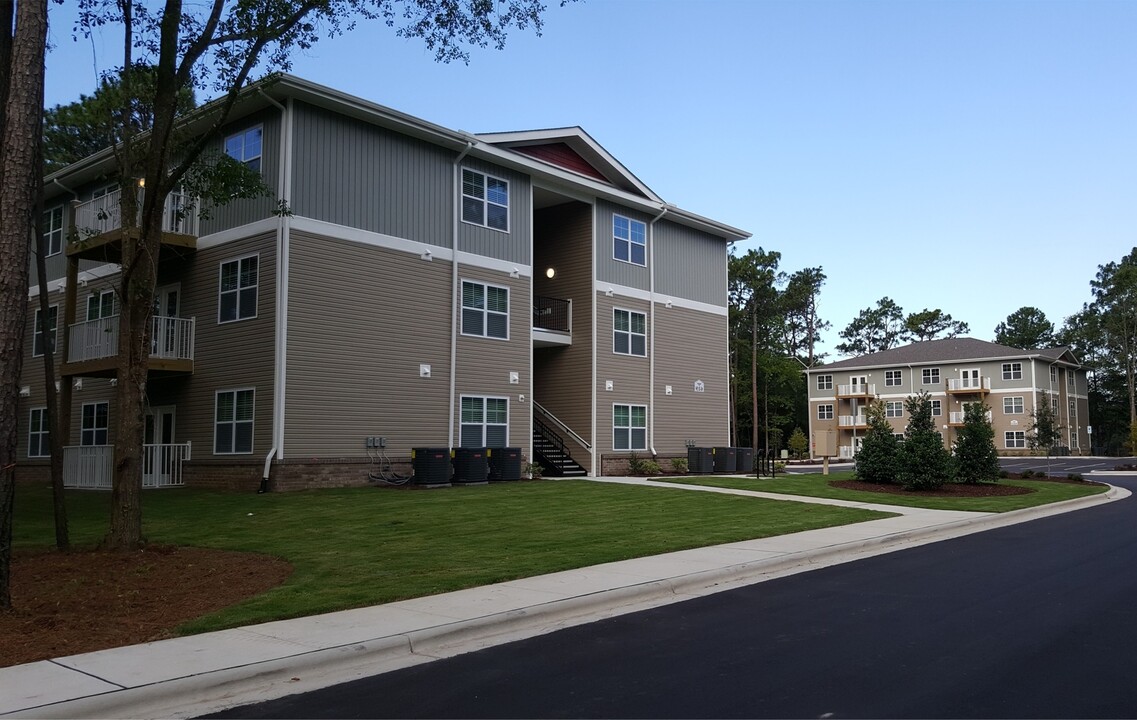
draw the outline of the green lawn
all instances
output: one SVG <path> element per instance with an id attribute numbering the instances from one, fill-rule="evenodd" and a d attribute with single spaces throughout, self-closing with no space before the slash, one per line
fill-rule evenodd
<path id="1" fill-rule="evenodd" d="M 144 532 L 149 542 L 259 552 L 288 559 L 295 571 L 286 583 L 253 599 L 183 626 L 183 632 L 196 632 L 387 602 L 629 558 L 889 517 L 887 513 L 708 493 L 573 481 L 542 481 L 430 490 L 358 488 L 255 495 L 212 492 L 185 488 L 144 492 Z M 17 487 L 14 541 L 16 548 L 47 547 L 53 542 L 50 488 L 22 483 Z M 72 544 L 94 546 L 106 532 L 109 522 L 110 493 L 72 490 L 67 495 Z"/>
<path id="2" fill-rule="evenodd" d="M 917 492 L 903 494 L 863 492 L 829 486 L 829 481 L 854 479 L 853 471 L 833 472 L 827 476 L 819 474 L 782 475 L 772 479 L 717 477 L 659 478 L 671 482 L 827 498 L 932 509 L 991 512 L 1004 512 L 1097 494 L 1108 490 L 1104 485 L 1023 480 L 999 480 L 1001 484 L 1030 488 L 1033 492 L 1027 494 L 997 497 L 955 498 L 927 496 Z"/>

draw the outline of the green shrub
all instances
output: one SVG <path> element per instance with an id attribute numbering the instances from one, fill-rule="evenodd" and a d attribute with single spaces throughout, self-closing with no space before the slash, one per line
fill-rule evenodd
<path id="1" fill-rule="evenodd" d="M 658 462 L 654 460 L 645 460 L 642 464 L 643 474 L 648 475 L 656 475 L 661 473 L 661 468 Z"/>
<path id="2" fill-rule="evenodd" d="M 938 489 L 952 477 L 952 458 L 944 446 L 941 436 L 937 431 L 932 417 L 930 396 L 925 390 L 916 395 L 906 399 L 905 408 L 909 418 L 904 441 L 900 446 L 898 479 L 908 490 L 927 490 Z"/>
<path id="3" fill-rule="evenodd" d="M 661 469 L 658 463 L 651 459 L 644 459 L 639 457 L 636 453 L 632 453 L 628 460 L 628 474 L 637 476 L 659 474 Z"/>
<path id="4" fill-rule="evenodd" d="M 886 417 L 883 403 L 877 400 L 870 403 L 866 410 L 869 428 L 855 457 L 855 472 L 858 479 L 866 482 L 879 483 L 896 483 L 898 472 L 899 444 Z"/>
<path id="5" fill-rule="evenodd" d="M 673 458 L 670 462 L 673 471 L 683 474 L 687 473 L 689 469 L 688 461 L 687 458 Z"/>
<path id="6" fill-rule="evenodd" d="M 1004 469 L 1000 469 L 998 476 L 1001 479 L 1006 479 L 1010 476 L 1008 471 Z"/>
<path id="7" fill-rule="evenodd" d="M 990 408 L 984 403 L 975 402 L 965 405 L 964 424 L 959 430 L 954 447 L 954 475 L 957 482 L 975 484 L 996 479 L 1001 471 L 994 441 L 994 431 L 987 417 Z"/>
<path id="8" fill-rule="evenodd" d="M 1068 480 L 1079 482 L 1083 482 L 1084 478 L 1081 474 L 1077 473 L 1070 473 L 1066 476 Z"/>
<path id="9" fill-rule="evenodd" d="M 1025 469 L 1020 472 L 1020 478 L 1026 479 L 1030 478 L 1034 476 L 1034 472 L 1029 469 Z"/>

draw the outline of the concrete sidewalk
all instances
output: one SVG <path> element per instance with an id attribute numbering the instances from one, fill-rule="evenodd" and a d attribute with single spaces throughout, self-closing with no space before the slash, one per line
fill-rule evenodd
<path id="1" fill-rule="evenodd" d="M 605 618 L 713 593 L 739 586 L 1117 500 L 1131 494 L 1117 486 L 1101 495 L 1003 514 L 929 510 L 622 478 L 595 478 L 601 482 L 639 484 L 880 510 L 897 516 L 869 522 L 634 559 L 376 606 L 136 645 L 0 669 L 0 717 L 189 717 L 324 687 Z"/>

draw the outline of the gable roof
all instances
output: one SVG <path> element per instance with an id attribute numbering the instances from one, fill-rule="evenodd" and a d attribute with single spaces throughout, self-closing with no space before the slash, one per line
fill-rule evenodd
<path id="1" fill-rule="evenodd" d="M 869 368 L 903 365 L 926 365 L 940 362 L 983 361 L 1002 359 L 1038 359 L 1049 362 L 1057 362 L 1077 366 L 1081 365 L 1066 346 L 1061 346 L 1042 350 L 1034 349 L 1020 349 L 967 337 L 955 337 L 943 339 L 919 342 L 887 350 L 835 362 L 814 368 L 809 371 L 842 369 Z"/>
<path id="2" fill-rule="evenodd" d="M 511 150 L 592 178 L 601 180 L 619 188 L 660 203 L 660 198 L 579 126 L 562 128 L 475 134 L 478 139 L 488 144 Z"/>

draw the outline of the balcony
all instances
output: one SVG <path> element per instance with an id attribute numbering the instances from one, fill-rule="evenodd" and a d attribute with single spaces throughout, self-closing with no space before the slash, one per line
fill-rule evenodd
<path id="1" fill-rule="evenodd" d="M 838 457 L 841 459 L 853 459 L 855 456 L 855 451 L 854 447 L 850 446 L 839 446 L 839 453 Z"/>
<path id="2" fill-rule="evenodd" d="M 64 446 L 64 487 L 69 488 L 94 489 L 111 489 L 113 482 L 112 467 L 113 445 Z M 191 444 L 187 443 L 147 444 L 143 446 L 143 488 L 175 487 L 184 485 L 182 464 L 190 459 Z"/>
<path id="3" fill-rule="evenodd" d="M 540 296 L 534 296 L 533 303 L 532 337 L 534 347 L 555 347 L 572 345 L 572 300 Z"/>
<path id="4" fill-rule="evenodd" d="M 975 394 L 986 395 L 991 391 L 991 379 L 988 375 L 978 377 L 951 378 L 947 379 L 947 393 L 954 395 L 971 395 Z"/>
<path id="5" fill-rule="evenodd" d="M 121 262 L 122 242 L 126 237 L 138 237 L 138 227 L 122 228 L 120 189 L 75 205 L 73 209 L 75 233 L 67 244 L 66 255 L 94 261 L 117 263 Z M 199 233 L 199 222 L 196 210 L 197 201 L 189 196 L 181 193 L 171 193 L 164 201 L 162 223 L 161 245 L 180 251 L 196 251 L 196 239 Z M 138 202 L 140 212 L 144 194 L 140 190 Z"/>
<path id="6" fill-rule="evenodd" d="M 965 412 L 960 411 L 960 412 L 949 412 L 948 424 L 949 426 L 958 427 L 963 426 L 965 422 Z M 985 415 L 988 423 L 992 422 L 992 412 L 988 411 Z"/>
<path id="7" fill-rule="evenodd" d="M 114 377 L 117 373 L 119 332 L 119 316 L 112 317 L 72 324 L 69 329 L 67 358 L 61 369 L 62 376 Z M 194 369 L 195 318 L 183 318 L 155 316 L 153 320 L 149 369 L 152 374 L 169 374 L 192 373 Z"/>
<path id="8" fill-rule="evenodd" d="M 841 429 L 864 429 L 868 427 L 867 416 L 862 413 L 857 415 L 841 415 L 838 419 L 838 424 Z"/>
<path id="9" fill-rule="evenodd" d="M 871 398 L 876 396 L 876 388 L 875 384 L 867 384 L 862 383 L 858 384 L 848 384 L 838 385 L 837 398 Z"/>

